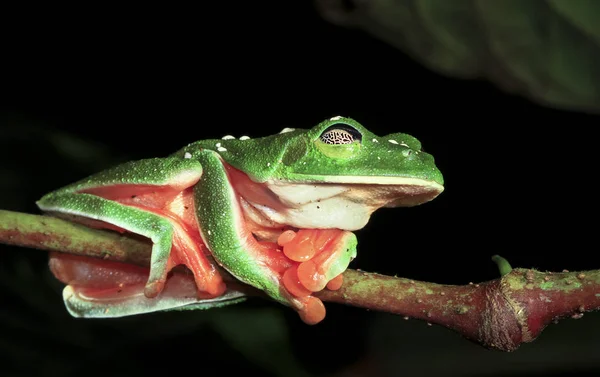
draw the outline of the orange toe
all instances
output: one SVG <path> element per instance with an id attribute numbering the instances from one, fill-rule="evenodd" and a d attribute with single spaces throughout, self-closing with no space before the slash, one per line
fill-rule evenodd
<path id="1" fill-rule="evenodd" d="M 303 286 L 299 280 L 297 273 L 297 266 L 293 266 L 286 270 L 283 276 L 282 280 L 285 287 L 291 294 L 297 297 L 302 297 L 309 296 L 312 292 L 307 289 Z"/>
<path id="2" fill-rule="evenodd" d="M 310 296 L 303 299 L 302 300 L 304 304 L 304 308 L 298 312 L 303 322 L 307 324 L 312 325 L 316 324 L 320 322 L 325 318 L 326 312 L 325 306 L 321 300 L 315 297 Z"/>
<path id="3" fill-rule="evenodd" d="M 343 275 L 341 274 L 331 279 L 327 284 L 327 289 L 332 290 L 336 290 L 340 289 L 343 283 Z"/>

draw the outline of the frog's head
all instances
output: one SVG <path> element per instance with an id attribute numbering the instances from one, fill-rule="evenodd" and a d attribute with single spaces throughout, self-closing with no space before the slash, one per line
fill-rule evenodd
<path id="1" fill-rule="evenodd" d="M 246 140 L 244 158 L 235 158 L 241 154 L 234 151 L 241 147 L 243 142 L 236 140 L 231 146 L 235 149 L 222 155 L 226 162 L 247 174 L 250 179 L 268 189 L 270 195 L 255 196 L 247 199 L 251 206 L 271 221 L 301 228 L 332 228 L 355 230 L 365 225 L 373 211 L 382 207 L 414 206 L 430 201 L 443 192 L 443 176 L 435 165 L 433 156 L 422 151 L 420 142 L 408 134 L 396 133 L 381 137 L 373 134 L 352 118 L 335 117 L 322 122 L 311 129 L 284 129 L 280 134 L 258 139 Z"/>

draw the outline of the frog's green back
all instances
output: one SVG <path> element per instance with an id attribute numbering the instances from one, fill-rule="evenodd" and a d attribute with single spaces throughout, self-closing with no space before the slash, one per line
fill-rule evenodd
<path id="1" fill-rule="evenodd" d="M 311 129 L 286 129 L 279 134 L 253 139 L 236 139 L 232 138 L 205 140 L 191 144 L 176 153 L 194 155 L 201 147 L 217 151 L 227 163 L 244 172 L 257 182 L 274 181 L 299 182 L 382 183 L 393 183 L 403 179 L 417 179 L 443 185 L 443 176 L 435 165 L 433 157 L 421 150 L 421 143 L 410 135 L 397 133 L 382 137 L 375 135 L 353 119 L 337 117 L 323 121 Z M 343 144 L 332 142 L 328 136 L 332 129 L 339 129 L 347 133 L 354 139 Z"/>

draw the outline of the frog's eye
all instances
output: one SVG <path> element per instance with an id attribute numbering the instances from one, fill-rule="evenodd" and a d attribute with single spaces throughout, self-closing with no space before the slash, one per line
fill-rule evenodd
<path id="1" fill-rule="evenodd" d="M 347 125 L 343 124 L 336 124 L 329 127 L 321 134 L 320 139 L 323 143 L 328 144 L 350 144 L 356 141 L 361 142 L 362 136 L 359 131 Z"/>

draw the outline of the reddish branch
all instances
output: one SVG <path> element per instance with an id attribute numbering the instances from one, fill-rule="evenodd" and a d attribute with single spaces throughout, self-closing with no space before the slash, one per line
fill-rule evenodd
<path id="1" fill-rule="evenodd" d="M 462 286 L 444 285 L 351 270 L 344 272 L 344 285 L 337 291 L 324 291 L 317 294 L 322 300 L 398 314 L 408 318 L 419 319 L 453 329 L 465 337 L 488 348 L 512 352 L 523 343 L 534 341 L 549 323 L 566 317 L 581 318 L 584 312 L 600 309 L 600 270 L 556 273 L 524 269 L 512 269 L 503 258 L 495 257 L 503 276 L 495 280 Z M 150 244 L 146 241 L 124 236 L 111 232 L 91 229 L 55 218 L 4 211 L 0 211 L 0 242 L 20 246 L 96 257 L 147 266 L 150 253 Z M 223 271 L 224 276 L 231 282 L 235 279 Z"/>

